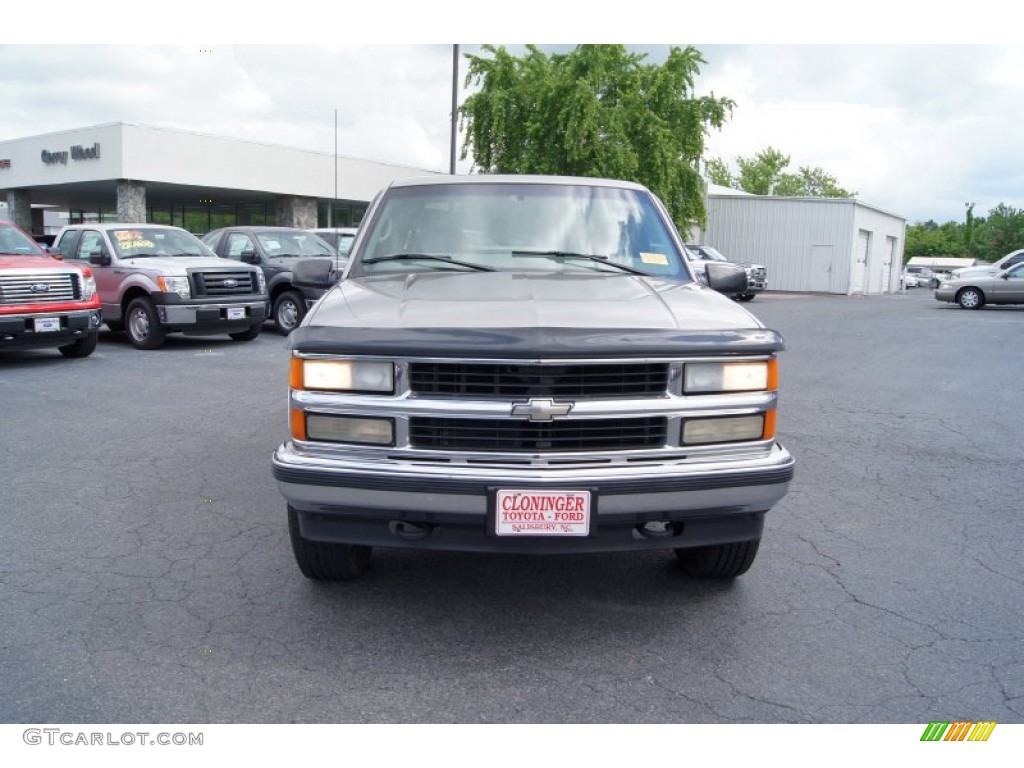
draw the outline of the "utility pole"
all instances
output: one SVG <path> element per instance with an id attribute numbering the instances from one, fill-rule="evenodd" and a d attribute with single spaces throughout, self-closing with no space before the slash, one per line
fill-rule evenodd
<path id="1" fill-rule="evenodd" d="M 459 51 L 459 44 L 454 44 L 453 48 L 452 79 L 451 114 L 450 166 L 449 171 L 450 175 L 455 175 L 456 171 L 457 116 L 458 102 L 457 97 L 458 93 Z"/>

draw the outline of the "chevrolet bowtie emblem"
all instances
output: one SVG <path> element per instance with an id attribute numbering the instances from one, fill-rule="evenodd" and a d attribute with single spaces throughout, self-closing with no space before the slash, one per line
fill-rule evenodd
<path id="1" fill-rule="evenodd" d="M 573 407 L 573 403 L 557 403 L 551 399 L 540 399 L 532 398 L 527 402 L 513 404 L 510 415 L 527 417 L 531 422 L 551 422 L 555 417 L 567 415 Z"/>

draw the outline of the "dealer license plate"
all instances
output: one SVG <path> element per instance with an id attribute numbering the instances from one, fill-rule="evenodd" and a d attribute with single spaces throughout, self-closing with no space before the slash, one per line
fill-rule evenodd
<path id="1" fill-rule="evenodd" d="M 34 330 L 37 332 L 45 332 L 60 331 L 60 318 L 56 317 L 50 317 L 46 318 L 34 318 Z"/>
<path id="2" fill-rule="evenodd" d="M 245 319 L 246 315 L 246 311 L 244 307 L 237 308 L 227 308 L 227 319 L 232 320 Z"/>
<path id="3" fill-rule="evenodd" d="M 499 536 L 588 536 L 590 532 L 591 510 L 591 493 L 587 491 L 553 490 L 510 490 L 496 490 L 495 525 L 495 534 Z"/>

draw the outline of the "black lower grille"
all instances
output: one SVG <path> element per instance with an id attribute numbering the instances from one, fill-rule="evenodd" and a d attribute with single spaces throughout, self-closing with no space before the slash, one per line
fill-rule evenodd
<path id="1" fill-rule="evenodd" d="M 412 417 L 410 421 L 410 443 L 414 448 L 453 451 L 519 452 L 564 452 L 650 449 L 663 447 L 666 440 L 666 420 L 661 417 L 624 419 L 571 420 L 537 423 L 504 419 L 465 419 L 422 417 Z"/>
<path id="2" fill-rule="evenodd" d="M 575 398 L 602 397 L 647 397 L 664 395 L 668 385 L 668 364 L 662 363 L 587 364 L 549 365 L 433 363 L 411 363 L 410 368 L 410 387 L 415 394 L 435 396 L 498 398 L 553 397 Z"/>

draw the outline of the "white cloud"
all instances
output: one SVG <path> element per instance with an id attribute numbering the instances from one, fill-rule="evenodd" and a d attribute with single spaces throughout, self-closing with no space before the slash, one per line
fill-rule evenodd
<path id="1" fill-rule="evenodd" d="M 1017 46 L 696 44 L 708 61 L 697 83 L 697 93 L 733 98 L 738 105 L 730 122 L 709 137 L 709 154 L 733 161 L 737 155 L 749 156 L 770 145 L 792 156 L 792 166 L 820 166 L 866 201 L 913 219 L 961 219 L 965 200 L 976 202 L 978 216 L 999 202 L 1024 208 L 1024 47 Z M 0 113 L 0 140 L 96 124 L 123 121 L 178 128 L 329 152 L 334 148 L 334 109 L 338 112 L 339 154 L 435 170 L 448 169 L 452 47 L 448 45 L 227 45 L 216 42 L 218 26 L 202 32 L 214 38 L 200 45 L 0 46 L 0 87 L 6 108 Z M 636 46 L 656 62 L 668 52 L 665 45 Z M 354 23 L 346 23 L 337 37 L 358 37 Z M 309 39 L 319 40 L 327 33 L 314 20 Z M 135 39 L 107 30 L 118 39 Z M 424 30 L 422 40 L 438 31 Z"/>

